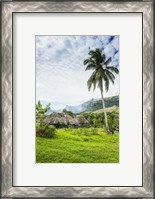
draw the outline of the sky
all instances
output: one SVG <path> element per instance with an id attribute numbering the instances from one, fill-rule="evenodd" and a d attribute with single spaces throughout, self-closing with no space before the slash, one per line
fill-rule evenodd
<path id="1" fill-rule="evenodd" d="M 119 67 L 119 36 L 36 36 L 36 101 L 40 100 L 50 102 L 53 109 L 58 109 L 63 108 L 67 105 L 78 105 L 86 101 L 93 99 L 100 99 L 100 91 L 97 87 L 95 91 L 88 91 L 87 85 L 87 81 L 94 70 L 85 71 L 85 67 L 82 62 L 89 57 L 88 52 L 97 48 L 101 49 L 103 53 L 105 53 L 107 60 L 110 56 L 112 59 L 111 66 Z M 119 75 L 116 75 L 115 84 L 110 84 L 109 91 L 104 93 L 104 97 L 119 95 Z"/>

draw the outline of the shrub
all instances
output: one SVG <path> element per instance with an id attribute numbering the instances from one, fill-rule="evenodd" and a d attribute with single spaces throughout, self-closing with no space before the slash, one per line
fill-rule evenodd
<path id="1" fill-rule="evenodd" d="M 57 129 L 53 126 L 46 123 L 42 123 L 44 122 L 40 123 L 37 123 L 36 126 L 36 132 L 37 136 L 41 137 L 50 138 L 54 137 L 56 130 Z"/>
<path id="2" fill-rule="evenodd" d="M 56 121 L 55 127 L 57 128 L 61 128 L 62 126 L 59 121 Z"/>
<path id="3" fill-rule="evenodd" d="M 56 130 L 54 126 L 50 125 L 46 125 L 44 136 L 47 138 L 51 138 L 54 137 Z"/>
<path id="4" fill-rule="evenodd" d="M 115 112 L 111 113 L 108 113 L 108 117 L 109 127 L 113 129 L 114 130 L 116 130 L 119 124 L 119 114 Z"/>
<path id="5" fill-rule="evenodd" d="M 101 123 L 100 118 L 94 118 L 93 123 L 94 127 L 100 127 L 101 125 Z"/>

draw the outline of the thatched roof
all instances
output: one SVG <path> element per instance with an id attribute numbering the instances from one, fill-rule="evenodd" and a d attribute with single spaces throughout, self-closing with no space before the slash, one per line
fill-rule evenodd
<path id="1" fill-rule="evenodd" d="M 77 127 L 83 126 L 87 126 L 89 123 L 85 118 L 83 115 L 78 115 L 75 117 L 74 118 L 69 115 L 65 113 L 55 113 L 55 112 L 51 114 L 44 119 L 44 122 L 48 123 L 52 125 L 57 125 L 58 123 L 63 126 L 65 127 L 65 126 L 69 125 Z"/>

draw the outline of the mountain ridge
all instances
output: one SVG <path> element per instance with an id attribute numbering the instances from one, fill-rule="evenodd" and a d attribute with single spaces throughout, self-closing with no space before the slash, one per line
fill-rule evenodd
<path id="1" fill-rule="evenodd" d="M 81 113 L 87 111 L 93 111 L 98 110 L 103 108 L 102 105 L 102 100 L 100 99 L 92 99 L 90 100 L 85 102 L 78 105 L 72 106 L 66 105 L 65 108 L 62 109 L 54 110 L 50 109 L 47 113 L 47 115 L 48 115 L 54 112 L 61 112 L 65 109 L 68 111 L 70 111 L 74 113 L 75 114 Z M 119 106 L 119 96 L 110 96 L 112 97 L 108 97 L 104 99 L 105 101 L 105 106 L 106 108 L 114 106 Z"/>
<path id="2" fill-rule="evenodd" d="M 80 113 L 86 111 L 93 111 L 104 108 L 102 106 L 102 100 L 100 99 L 92 99 L 90 100 L 85 102 L 79 105 L 75 106 L 66 106 L 65 109 L 74 113 Z M 111 96 L 113 97 L 108 97 L 104 99 L 105 101 L 105 107 L 106 107 L 119 106 L 119 96 Z"/>

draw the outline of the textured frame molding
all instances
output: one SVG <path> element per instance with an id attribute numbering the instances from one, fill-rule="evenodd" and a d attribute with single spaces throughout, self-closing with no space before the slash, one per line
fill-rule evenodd
<path id="1" fill-rule="evenodd" d="M 154 45 L 153 34 L 153 17 L 154 5 L 153 1 L 144 1 L 130 2 L 126 1 L 122 2 L 92 1 L 62 1 L 58 2 L 48 1 L 37 1 L 29 2 L 19 1 L 9 1 L 3 0 L 0 2 L 1 8 L 1 28 L 2 26 L 1 35 L 1 47 L 2 65 L 1 69 L 2 87 L 2 104 L 2 143 L 1 150 L 2 154 L 1 158 L 2 164 L 1 172 L 2 180 L 2 197 L 7 198 L 16 198 L 29 197 L 33 198 L 42 197 L 65 197 L 69 198 L 76 197 L 91 197 L 95 198 L 100 197 L 104 198 L 109 197 L 113 197 L 150 198 L 154 198 L 154 181 L 153 177 L 154 173 L 153 156 L 153 149 L 154 145 L 153 140 L 153 98 L 153 89 L 154 91 L 153 83 L 154 79 L 153 75 L 154 71 L 153 66 L 153 49 Z M 13 187 L 12 182 L 12 108 L 12 48 L 12 12 L 139 12 L 143 13 L 143 186 L 141 187 Z"/>

